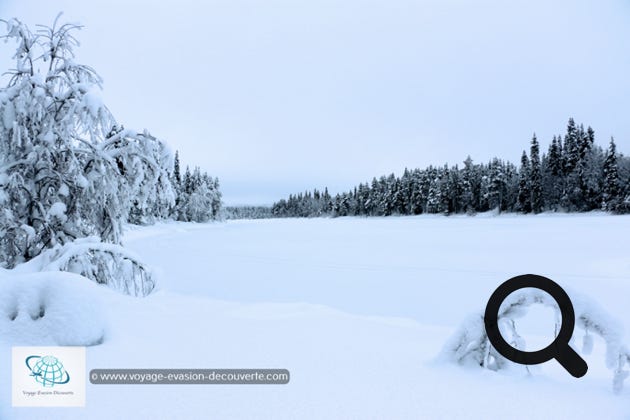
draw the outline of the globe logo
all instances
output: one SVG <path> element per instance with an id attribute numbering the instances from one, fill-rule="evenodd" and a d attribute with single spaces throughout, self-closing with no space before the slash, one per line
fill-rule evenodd
<path id="1" fill-rule="evenodd" d="M 62 363 L 56 357 L 48 355 L 43 357 L 35 355 L 25 358 L 26 365 L 31 372 L 30 376 L 33 376 L 38 383 L 45 387 L 52 387 L 55 385 L 59 385 L 68 383 L 70 379 L 68 372 L 64 368 Z"/>

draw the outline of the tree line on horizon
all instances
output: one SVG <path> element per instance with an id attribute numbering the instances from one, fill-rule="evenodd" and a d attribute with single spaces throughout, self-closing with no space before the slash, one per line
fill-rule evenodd
<path id="1" fill-rule="evenodd" d="M 372 179 L 371 183 L 362 183 L 349 191 L 332 196 L 327 189 L 294 194 L 273 204 L 268 217 L 366 216 L 437 214 L 472 214 L 494 210 L 501 212 L 538 213 L 545 211 L 584 212 L 595 210 L 602 210 L 614 213 L 630 213 L 630 158 L 618 153 L 612 137 L 606 150 L 595 143 L 595 132 L 590 126 L 586 129 L 571 118 L 568 122 L 565 136 L 554 136 L 546 153 L 542 153 L 535 133 L 530 143 L 529 154 L 524 149 L 519 166 L 495 157 L 487 163 L 474 163 L 469 155 L 462 166 L 430 166 L 424 169 L 405 169 L 402 176 L 390 175 Z"/>

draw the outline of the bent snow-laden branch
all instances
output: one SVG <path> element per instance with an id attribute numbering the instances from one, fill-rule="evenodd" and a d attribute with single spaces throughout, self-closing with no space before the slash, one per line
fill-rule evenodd
<path id="1" fill-rule="evenodd" d="M 596 303 L 589 298 L 570 292 L 575 312 L 575 328 L 584 332 L 581 354 L 590 354 L 593 347 L 593 335 L 599 336 L 606 343 L 606 367 L 613 372 L 613 391 L 619 393 L 623 388 L 623 382 L 630 374 L 630 352 L 623 342 L 623 327 Z M 470 365 L 498 371 L 515 365 L 497 352 L 488 340 L 484 324 L 483 313 L 479 312 L 468 317 L 444 346 L 438 359 L 461 365 Z M 518 349 L 525 350 L 525 341 L 517 332 L 515 320 L 527 314 L 527 308 L 535 304 L 540 304 L 553 308 L 556 313 L 556 335 L 559 330 L 560 314 L 555 300 L 547 294 L 537 289 L 523 289 L 509 295 L 501 306 L 498 316 L 504 337 L 509 344 Z M 575 340 L 575 331 L 571 342 Z"/>
<path id="2" fill-rule="evenodd" d="M 79 274 L 88 278 L 99 284 L 103 284 L 113 289 L 129 295 L 143 297 L 148 295 L 154 290 L 156 283 L 153 275 L 149 268 L 131 253 L 119 245 L 101 242 L 97 237 L 79 239 L 61 246 L 57 246 L 46 251 L 36 258 L 16 268 L 17 270 L 58 271 L 65 271 Z"/>

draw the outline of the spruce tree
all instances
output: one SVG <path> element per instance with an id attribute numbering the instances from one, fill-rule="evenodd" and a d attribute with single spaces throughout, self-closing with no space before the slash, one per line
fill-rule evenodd
<path id="1" fill-rule="evenodd" d="M 513 164 L 507 161 L 505 171 L 505 197 L 504 202 L 503 209 L 507 211 L 515 211 L 516 204 L 518 195 L 518 168 Z"/>
<path id="2" fill-rule="evenodd" d="M 469 155 L 464 162 L 464 167 L 462 170 L 461 183 L 462 181 L 461 192 L 461 206 L 464 211 L 469 214 L 473 214 L 476 212 L 475 197 L 473 189 L 475 173 L 474 163 L 472 159 Z"/>
<path id="3" fill-rule="evenodd" d="M 567 127 L 567 131 L 564 139 L 563 156 L 563 189 L 561 199 L 561 205 L 565 210 L 574 211 L 581 209 L 583 198 L 579 171 L 580 155 L 580 139 L 583 133 L 576 125 L 572 117 L 570 118 Z"/>
<path id="4" fill-rule="evenodd" d="M 561 190 L 562 164 L 561 145 L 556 136 L 554 136 L 550 145 L 543 171 L 543 195 L 545 204 L 548 209 L 557 210 L 560 204 Z"/>
<path id="5" fill-rule="evenodd" d="M 563 149 L 564 153 L 563 160 L 565 175 L 570 174 L 576 167 L 579 159 L 578 130 L 574 121 L 573 118 L 570 118 L 567 125 L 567 132 L 564 139 L 564 145 Z"/>
<path id="6" fill-rule="evenodd" d="M 528 213 L 531 212 L 531 194 L 529 185 L 530 179 L 530 165 L 528 157 L 525 151 L 523 151 L 519 173 L 518 193 L 517 202 L 517 206 L 518 210 L 524 213 Z"/>
<path id="7" fill-rule="evenodd" d="M 174 182 L 177 187 L 181 184 L 181 179 L 180 164 L 179 153 L 180 152 L 176 151 L 174 159 L 174 167 L 173 176 Z"/>
<path id="8" fill-rule="evenodd" d="M 604 179 L 602 201 L 602 209 L 610 211 L 613 211 L 619 203 L 620 195 L 619 181 L 617 155 L 616 152 L 616 146 L 613 138 L 611 137 L 609 146 L 604 163 L 603 172 Z"/>
<path id="9" fill-rule="evenodd" d="M 554 136 L 551 144 L 549 149 L 548 158 L 548 164 L 550 171 L 551 175 L 555 177 L 560 175 L 562 170 L 561 154 L 556 136 Z"/>
<path id="10" fill-rule="evenodd" d="M 500 212 L 504 207 L 503 203 L 505 192 L 505 173 L 503 163 L 498 158 L 494 158 L 489 165 L 488 188 L 487 195 L 488 193 L 488 205 L 489 209 L 496 209 Z"/>
<path id="11" fill-rule="evenodd" d="M 539 155 L 539 145 L 535 134 L 534 134 L 531 142 L 530 159 L 530 174 L 529 181 L 530 179 L 531 205 L 532 211 L 535 213 L 539 213 L 543 210 L 542 193 L 542 186 L 541 165 Z"/>

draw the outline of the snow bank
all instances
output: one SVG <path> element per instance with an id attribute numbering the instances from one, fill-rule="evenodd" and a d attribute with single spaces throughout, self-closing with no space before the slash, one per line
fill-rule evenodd
<path id="1" fill-rule="evenodd" d="M 106 330 L 105 311 L 100 296 L 102 291 L 97 285 L 85 278 L 76 274 L 60 272 L 49 272 L 18 274 L 3 269 L 0 273 L 0 343 L 15 345 L 54 345 L 89 346 L 99 344 L 104 340 Z"/>

